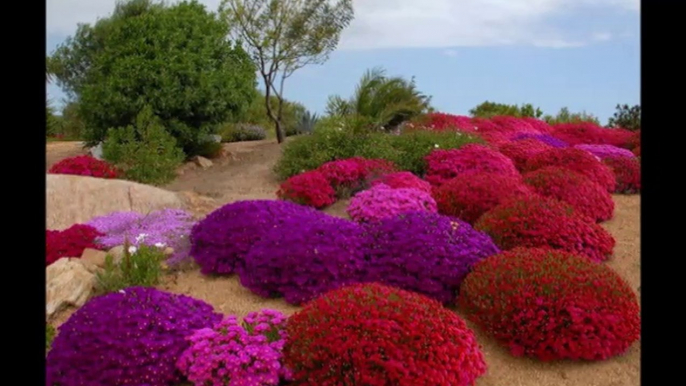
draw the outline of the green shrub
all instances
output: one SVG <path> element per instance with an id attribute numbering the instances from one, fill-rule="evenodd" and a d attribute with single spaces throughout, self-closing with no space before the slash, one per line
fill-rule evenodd
<path id="1" fill-rule="evenodd" d="M 56 332 L 55 328 L 51 325 L 50 324 L 46 324 L 46 350 L 49 350 L 54 339 L 56 334 Z"/>
<path id="2" fill-rule="evenodd" d="M 149 106 L 141 111 L 136 120 L 136 125 L 110 129 L 109 134 L 103 145 L 103 154 L 105 159 L 115 165 L 125 173 L 126 178 L 143 183 L 152 184 L 161 184 L 171 181 L 175 176 L 176 169 L 184 159 L 184 153 L 176 144 L 176 140 L 166 131 L 157 117 L 153 115 L 152 110 Z"/>
<path id="3" fill-rule="evenodd" d="M 242 123 L 233 124 L 229 123 L 224 126 L 221 132 L 222 142 L 236 142 L 247 141 L 262 140 L 266 139 L 266 133 L 265 129 L 258 125 Z"/>
<path id="4" fill-rule="evenodd" d="M 159 248 L 151 247 L 144 245 L 139 246 L 134 253 L 129 253 L 128 246 L 125 243 L 124 256 L 119 264 L 115 263 L 112 256 L 108 255 L 106 258 L 104 269 L 96 275 L 97 282 L 96 287 L 96 291 L 100 294 L 115 292 L 128 287 L 135 286 L 153 286 L 159 283 L 159 280 L 162 275 L 162 264 L 166 256 Z"/>
<path id="5" fill-rule="evenodd" d="M 216 142 L 212 140 L 213 141 L 207 141 L 201 142 L 191 148 L 193 154 L 210 159 L 218 158 L 222 155 L 223 147 L 220 142 Z"/>
<path id="6" fill-rule="evenodd" d="M 616 110 L 612 117 L 608 121 L 608 127 L 618 127 L 633 131 L 640 130 L 641 124 L 641 109 L 639 105 L 630 106 L 626 104 L 622 105 L 616 105 Z"/>
<path id="7" fill-rule="evenodd" d="M 432 151 L 436 149 L 452 149 L 459 148 L 470 143 L 484 143 L 480 138 L 463 134 L 458 132 L 446 131 L 440 132 L 424 130 L 415 130 L 391 137 L 392 146 L 399 152 L 399 157 L 390 160 L 394 162 L 402 169 L 409 171 L 419 176 L 423 176 L 426 170 L 426 162 L 424 158 Z"/>

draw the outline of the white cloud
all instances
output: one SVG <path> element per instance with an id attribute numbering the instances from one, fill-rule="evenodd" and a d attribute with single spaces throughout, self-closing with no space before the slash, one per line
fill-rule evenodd
<path id="1" fill-rule="evenodd" d="M 355 18 L 350 27 L 343 32 L 340 49 L 355 49 L 421 47 L 445 48 L 449 47 L 518 44 L 553 47 L 577 46 L 583 42 L 569 41 L 564 31 L 552 25 L 551 19 L 577 9 L 602 7 L 620 12 L 640 12 L 640 0 L 421 0 L 355 0 Z M 77 23 L 91 23 L 110 14 L 114 7 L 115 0 L 47 0 L 47 35 L 52 36 L 66 36 L 75 33 Z M 216 10 L 221 0 L 199 0 L 211 10 Z"/>
<path id="2" fill-rule="evenodd" d="M 443 51 L 443 53 L 444 55 L 450 57 L 456 57 L 458 54 L 456 50 L 452 49 L 447 49 Z"/>
<path id="3" fill-rule="evenodd" d="M 591 36 L 592 40 L 597 41 L 607 41 L 611 39 L 612 38 L 612 34 L 608 32 L 596 32 Z"/>

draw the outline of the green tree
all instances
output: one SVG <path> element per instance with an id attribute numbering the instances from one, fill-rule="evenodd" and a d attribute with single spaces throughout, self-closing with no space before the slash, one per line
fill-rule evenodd
<path id="1" fill-rule="evenodd" d="M 373 68 L 364 74 L 357 86 L 354 94 L 348 101 L 337 95 L 329 97 L 326 108 L 326 114 L 332 116 L 357 116 L 373 127 L 382 127 L 387 130 L 391 130 L 403 122 L 428 111 L 431 97 L 426 96 L 418 91 L 413 78 L 409 81 L 401 77 L 388 77 L 382 68 Z"/>
<path id="2" fill-rule="evenodd" d="M 571 113 L 567 107 L 563 107 L 555 116 L 550 115 L 546 115 L 542 118 L 548 123 L 552 125 L 553 124 L 567 123 L 582 122 L 590 122 L 595 124 L 600 125 L 598 118 L 591 114 L 584 111 L 577 113 Z"/>
<path id="3" fill-rule="evenodd" d="M 256 83 L 255 68 L 243 48 L 225 39 L 229 29 L 229 25 L 196 1 L 186 1 L 169 6 L 149 0 L 131 0 L 117 3 L 112 15 L 91 25 L 80 25 L 75 35 L 58 48 L 52 57 L 55 75 L 63 89 L 79 102 L 79 114 L 86 124 L 85 139 L 90 145 L 104 140 L 110 127 L 124 127 L 133 123 L 144 106 L 150 106 L 163 125 L 177 140 L 189 156 L 206 134 L 212 133 L 232 115 L 246 108 L 254 94 Z"/>
<path id="4" fill-rule="evenodd" d="M 236 123 L 249 123 L 258 125 L 264 128 L 269 127 L 273 122 L 269 116 L 265 101 L 265 93 L 256 89 L 254 98 L 251 103 L 245 111 L 235 117 L 231 122 Z M 305 113 L 306 109 L 303 105 L 297 102 L 288 100 L 284 98 L 282 102 L 282 110 L 281 125 L 286 136 L 297 134 L 297 129 L 298 123 L 302 118 Z M 279 99 L 274 95 L 270 95 L 270 105 L 273 111 L 277 111 L 279 104 Z"/>
<path id="5" fill-rule="evenodd" d="M 264 101 L 268 116 L 274 125 L 278 142 L 282 143 L 285 137 L 283 126 L 284 88 L 285 81 L 297 70 L 309 64 L 320 64 L 326 61 L 330 53 L 337 47 L 342 30 L 353 20 L 353 11 L 352 0 L 223 0 L 220 7 L 220 13 L 233 25 L 232 34 L 241 40 L 257 68 L 264 82 L 265 88 L 265 97 Z M 279 101 L 275 109 L 270 102 L 273 94 Z"/>
<path id="6" fill-rule="evenodd" d="M 613 117 L 609 118 L 608 125 L 606 126 L 613 128 L 622 128 L 634 131 L 641 129 L 641 109 L 639 105 L 630 106 L 626 104 L 622 105 L 618 104 Z"/>
<path id="7" fill-rule="evenodd" d="M 474 117 L 483 118 L 491 118 L 495 116 L 503 116 L 526 117 L 540 118 L 543 114 L 540 108 L 535 107 L 531 104 L 522 104 L 521 106 L 504 104 L 486 101 L 469 110 L 469 114 Z"/>

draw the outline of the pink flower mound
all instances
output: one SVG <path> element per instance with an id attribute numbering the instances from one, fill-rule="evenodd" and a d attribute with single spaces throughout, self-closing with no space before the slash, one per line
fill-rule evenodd
<path id="1" fill-rule="evenodd" d="M 611 145 L 576 145 L 575 148 L 581 149 L 589 152 L 602 160 L 607 158 L 621 156 L 632 158 L 635 157 L 632 151 L 626 149 Z"/>
<path id="2" fill-rule="evenodd" d="M 579 173 L 587 177 L 601 186 L 611 193 L 615 192 L 616 184 L 615 175 L 611 169 L 601 162 L 599 158 L 583 150 L 575 148 L 552 148 L 537 154 L 528 160 L 524 169 L 524 172 L 534 171 L 549 166 L 556 166 L 565 168 Z"/>
<path id="3" fill-rule="evenodd" d="M 379 221 L 399 214 L 411 212 L 424 212 L 437 213 L 437 204 L 428 192 L 410 188 L 406 188 L 394 189 L 384 184 L 378 184 L 370 189 L 360 192 L 353 197 L 347 209 L 347 212 L 353 220 L 363 223 L 370 223 Z"/>
<path id="4" fill-rule="evenodd" d="M 520 118 L 509 116 L 496 116 L 490 120 L 498 127 L 497 131 L 505 133 L 516 134 L 541 134 L 543 133 L 536 129 L 530 124 L 526 121 Z"/>
<path id="5" fill-rule="evenodd" d="M 551 146 L 539 140 L 532 138 L 506 143 L 499 147 L 500 152 L 512 160 L 516 168 L 521 171 L 525 166 L 528 159 L 541 152 L 551 148 Z"/>
<path id="6" fill-rule="evenodd" d="M 324 176 L 332 187 L 340 194 L 343 192 L 350 192 L 361 189 L 368 179 L 387 174 L 396 171 L 397 167 L 391 162 L 383 159 L 367 159 L 360 157 L 353 157 L 353 158 L 337 160 L 328 162 L 315 169 Z"/>
<path id="7" fill-rule="evenodd" d="M 610 129 L 599 126 L 591 122 L 577 122 L 573 123 L 558 124 L 553 126 L 553 135 L 558 138 L 563 140 L 571 145 L 590 144 L 604 144 L 617 146 L 621 146 L 629 141 L 633 135 L 631 131 L 620 129 Z"/>
<path id="8" fill-rule="evenodd" d="M 405 171 L 385 175 L 373 181 L 372 186 L 383 184 L 395 189 L 410 188 L 415 189 L 429 193 L 431 193 L 431 185 L 427 182 L 418 177 L 410 172 Z"/>
<path id="9" fill-rule="evenodd" d="M 483 145 L 474 144 L 470 144 L 458 149 L 440 150 L 436 150 L 430 153 L 426 158 L 428 167 L 425 179 L 434 186 L 439 186 L 451 179 L 461 175 L 472 173 L 493 173 L 517 176 L 519 174 L 513 162 L 509 158 L 497 151 Z"/>
<path id="10" fill-rule="evenodd" d="M 425 124 L 428 128 L 439 131 L 454 129 L 472 131 L 474 126 L 470 117 L 464 116 L 460 116 L 436 112 L 436 113 L 427 114 L 426 118 L 427 120 Z"/>
<path id="11" fill-rule="evenodd" d="M 544 134 L 548 134 L 552 132 L 552 126 L 550 125 L 546 122 L 542 120 L 530 117 L 525 117 L 520 119 L 527 123 L 533 128 Z"/>

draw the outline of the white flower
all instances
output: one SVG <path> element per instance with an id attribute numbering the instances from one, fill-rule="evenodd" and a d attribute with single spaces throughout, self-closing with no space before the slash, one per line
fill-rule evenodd
<path id="1" fill-rule="evenodd" d="M 125 291 L 122 289 L 117 292 L 124 294 L 125 294 Z"/>
<path id="2" fill-rule="evenodd" d="M 434 145 L 435 148 L 439 148 L 439 145 L 437 144 Z"/>
<path id="3" fill-rule="evenodd" d="M 145 239 L 148 235 L 149 234 L 142 233 L 140 234 L 136 237 L 136 241 L 139 242 L 140 242 Z"/>
<path id="4" fill-rule="evenodd" d="M 162 248 L 166 247 L 166 244 L 161 242 L 156 243 L 155 244 L 154 243 L 155 247 Z"/>
<path id="5" fill-rule="evenodd" d="M 136 253 L 138 249 L 137 248 L 136 246 L 131 246 L 128 248 L 128 252 L 131 254 L 132 254 Z"/>

